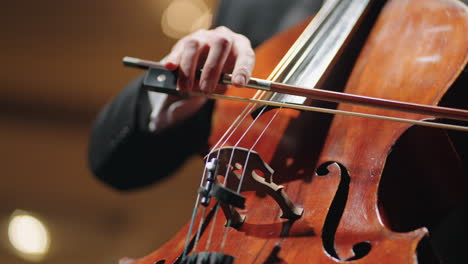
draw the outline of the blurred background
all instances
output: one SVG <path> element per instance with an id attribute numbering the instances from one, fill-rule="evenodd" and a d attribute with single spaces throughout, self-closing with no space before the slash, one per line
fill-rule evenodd
<path id="1" fill-rule="evenodd" d="M 124 193 L 117 192 L 97 181 L 87 168 L 87 145 L 91 124 L 99 110 L 130 81 L 143 71 L 124 67 L 121 60 L 125 55 L 160 61 L 180 37 L 200 28 L 208 28 L 217 7 L 217 0 L 86 0 L 74 1 L 52 0 L 18 0 L 12 1 L 0 0 L 0 51 L 2 62 L 0 68 L 0 247 L 0 264 L 15 264 L 43 263 L 52 264 L 81 264 L 85 263 L 114 264 L 124 256 L 139 258 L 155 250 L 176 233 L 188 220 L 193 206 L 202 166 L 200 158 L 194 157 L 171 177 L 158 184 L 139 191 Z"/>
<path id="2" fill-rule="evenodd" d="M 0 162 L 1 168 L 0 203 L 0 263 L 16 264 L 33 263 L 103 263 L 115 263 L 123 256 L 140 257 L 153 251 L 172 236 L 189 219 L 199 177 L 192 172 L 201 168 L 200 160 L 195 158 L 164 182 L 140 191 L 128 193 L 118 193 L 94 179 L 87 167 L 86 155 L 88 136 L 92 122 L 100 108 L 141 71 L 123 67 L 121 60 L 125 55 L 154 60 L 162 59 L 179 37 L 197 29 L 209 27 L 217 2 L 213 0 L 106 0 L 102 1 L 88 0 L 73 1 L 53 0 L 34 1 L 30 0 L 0 1 L 1 54 L 0 119 Z"/>

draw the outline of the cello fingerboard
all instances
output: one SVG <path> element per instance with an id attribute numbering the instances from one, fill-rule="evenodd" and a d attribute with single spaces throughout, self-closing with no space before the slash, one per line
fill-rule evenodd
<path id="1" fill-rule="evenodd" d="M 307 87 L 311 89 L 318 87 L 336 61 L 336 59 L 341 53 L 344 47 L 349 40 L 350 36 L 360 23 L 369 7 L 372 0 L 327 0 L 320 10 L 278 65 L 270 76 L 271 80 L 279 82 Z M 265 99 L 281 102 L 285 102 L 304 105 L 306 97 L 272 93 L 268 93 Z"/>

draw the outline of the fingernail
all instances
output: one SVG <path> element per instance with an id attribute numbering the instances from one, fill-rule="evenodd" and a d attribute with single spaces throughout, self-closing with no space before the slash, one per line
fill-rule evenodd
<path id="1" fill-rule="evenodd" d="M 244 76 L 242 75 L 239 75 L 235 76 L 235 77 L 233 81 L 234 84 L 240 86 L 245 86 L 246 82 L 246 80 Z"/>
<path id="2" fill-rule="evenodd" d="M 176 69 L 177 69 L 178 66 L 174 63 L 172 62 L 166 62 L 164 66 L 165 66 L 165 68 L 172 71 Z"/>

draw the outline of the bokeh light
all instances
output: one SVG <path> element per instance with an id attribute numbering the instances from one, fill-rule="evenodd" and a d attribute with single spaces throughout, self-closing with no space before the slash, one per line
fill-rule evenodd
<path id="1" fill-rule="evenodd" d="M 26 212 L 18 210 L 12 214 L 8 227 L 8 235 L 10 243 L 16 250 L 18 255 L 29 261 L 39 261 L 43 259 L 49 250 L 50 242 L 49 232 L 48 232 L 46 227 L 40 220 Z"/>
<path id="2" fill-rule="evenodd" d="M 209 28 L 212 20 L 212 13 L 203 0 L 173 0 L 163 13 L 161 24 L 164 34 L 174 39 L 178 39 L 190 33 L 203 28 Z"/>

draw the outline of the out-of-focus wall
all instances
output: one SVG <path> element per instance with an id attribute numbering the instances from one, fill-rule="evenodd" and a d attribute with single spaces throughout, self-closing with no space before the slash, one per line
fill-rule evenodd
<path id="1" fill-rule="evenodd" d="M 199 179 L 193 172 L 202 166 L 196 157 L 172 177 L 159 184 L 138 192 L 120 193 L 112 190 L 95 180 L 87 168 L 86 157 L 88 134 L 92 120 L 101 107 L 134 77 L 142 72 L 123 67 L 121 61 L 123 56 L 132 56 L 156 60 L 164 56 L 176 40 L 163 34 L 161 23 L 163 13 L 170 4 L 178 1 L 204 5 L 201 10 L 214 12 L 216 0 L 136 0 L 111 0 L 99 1 L 91 0 L 69 1 L 47 0 L 39 1 L 17 0 L 13 1 L 1 1 L 0 16 L 1 39 L 0 44 L 1 64 L 0 69 L 0 200 L 0 263 L 17 264 L 29 263 L 16 255 L 8 241 L 7 226 L 10 215 L 17 209 L 30 211 L 43 220 L 49 229 L 51 239 L 50 250 L 42 263 L 104 263 L 116 263 L 121 256 L 141 256 L 155 249 L 174 234 L 188 219 Z"/>

